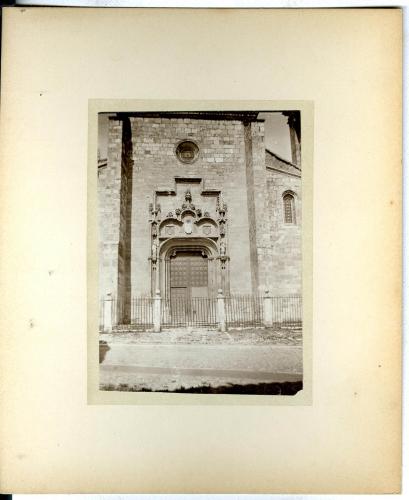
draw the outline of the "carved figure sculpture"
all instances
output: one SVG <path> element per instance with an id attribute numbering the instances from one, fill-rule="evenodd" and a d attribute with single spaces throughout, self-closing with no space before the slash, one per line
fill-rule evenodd
<path id="1" fill-rule="evenodd" d="M 152 261 L 156 262 L 157 258 L 157 245 L 155 241 L 152 244 Z"/>

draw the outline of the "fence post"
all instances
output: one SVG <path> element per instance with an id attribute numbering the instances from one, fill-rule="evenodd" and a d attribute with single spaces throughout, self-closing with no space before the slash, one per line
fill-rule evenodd
<path id="1" fill-rule="evenodd" d="M 226 332 L 226 324 L 225 303 L 225 297 L 224 297 L 222 289 L 218 289 L 217 302 L 217 317 L 219 326 L 219 330 L 222 332 Z"/>
<path id="2" fill-rule="evenodd" d="M 158 288 L 155 293 L 154 299 L 153 302 L 153 328 L 154 332 L 160 332 L 161 330 L 161 298 L 160 291 Z"/>
<path id="3" fill-rule="evenodd" d="M 265 293 L 263 300 L 264 300 L 264 315 L 263 320 L 265 328 L 266 327 L 271 327 L 273 324 L 273 299 L 272 295 L 269 290 L 266 290 Z"/>
<path id="4" fill-rule="evenodd" d="M 113 299 L 110 293 L 108 293 L 105 298 L 103 308 L 104 306 L 104 329 L 103 327 L 104 332 L 110 333 L 112 330 L 112 325 L 113 303 Z"/>

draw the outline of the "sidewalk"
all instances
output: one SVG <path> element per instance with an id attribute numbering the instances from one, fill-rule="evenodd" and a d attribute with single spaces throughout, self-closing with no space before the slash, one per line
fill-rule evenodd
<path id="1" fill-rule="evenodd" d="M 239 385 L 279 382 L 292 382 L 302 380 L 302 359 L 301 332 L 281 332 L 255 329 L 230 331 L 224 334 L 216 331 L 183 329 L 157 333 L 142 332 L 113 334 L 100 336 L 106 344 L 101 345 L 100 383 L 101 389 L 114 390 L 122 386 L 122 390 L 164 390 L 171 391 L 183 388 L 207 386 L 216 387 L 234 384 Z"/>

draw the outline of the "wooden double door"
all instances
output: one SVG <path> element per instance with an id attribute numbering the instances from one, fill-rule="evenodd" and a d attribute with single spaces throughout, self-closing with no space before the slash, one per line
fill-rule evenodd
<path id="1" fill-rule="evenodd" d="M 200 251 L 179 251 L 170 261 L 170 301 L 172 320 L 173 324 L 188 325 L 193 325 L 210 324 L 212 321 L 212 311 L 211 302 L 209 298 L 209 288 L 208 275 L 209 273 L 207 256 Z"/>

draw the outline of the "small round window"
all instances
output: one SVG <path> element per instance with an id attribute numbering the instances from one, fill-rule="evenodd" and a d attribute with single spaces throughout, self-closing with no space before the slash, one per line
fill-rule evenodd
<path id="1" fill-rule="evenodd" d="M 197 145 L 192 141 L 184 141 L 179 143 L 176 149 L 176 154 L 179 160 L 184 163 L 191 163 L 195 161 L 198 157 L 199 149 Z"/>

